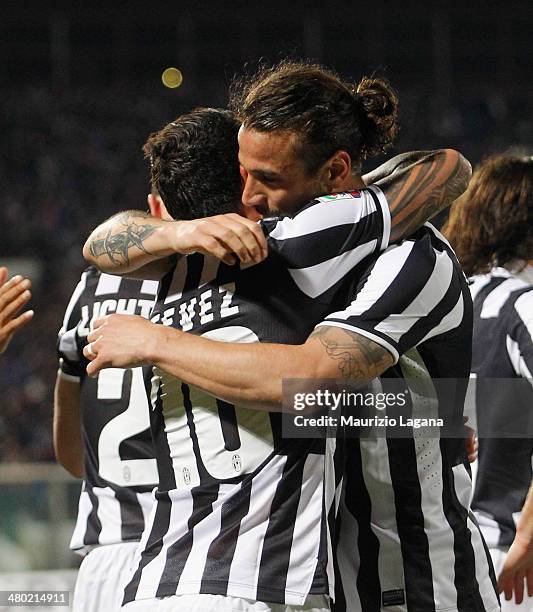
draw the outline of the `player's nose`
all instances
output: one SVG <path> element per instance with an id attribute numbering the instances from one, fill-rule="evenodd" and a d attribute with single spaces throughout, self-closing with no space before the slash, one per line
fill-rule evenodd
<path id="1" fill-rule="evenodd" d="M 244 181 L 244 185 L 242 195 L 243 208 L 255 208 L 260 210 L 267 208 L 268 202 L 266 195 L 262 189 L 260 183 L 253 178 L 249 173 Z"/>

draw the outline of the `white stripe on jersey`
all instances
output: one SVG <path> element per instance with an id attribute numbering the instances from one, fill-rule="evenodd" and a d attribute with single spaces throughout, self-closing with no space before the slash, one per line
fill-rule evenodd
<path id="1" fill-rule="evenodd" d="M 62 329 L 60 330 L 60 334 L 66 330 L 73 310 L 79 299 L 81 295 L 85 289 L 87 280 L 87 273 L 83 272 L 81 277 L 70 299 L 65 312 Z"/>
<path id="2" fill-rule="evenodd" d="M 343 478 L 342 476 L 337 486 L 335 484 L 337 480 L 335 455 L 337 447 L 337 442 L 336 438 L 327 438 L 326 442 L 324 468 L 324 487 L 325 491 L 324 495 L 326 514 L 326 521 L 334 503 L 333 511 L 335 517 L 337 517 L 342 494 Z M 335 599 L 335 576 L 334 565 L 328 562 L 327 567 L 327 575 L 329 587 L 330 598 Z M 332 536 L 329 529 L 327 531 L 327 549 L 328 559 L 334 559 L 334 554 Z"/>
<path id="3" fill-rule="evenodd" d="M 389 206 L 385 196 L 381 189 L 376 185 L 372 185 L 367 187 L 367 189 L 373 192 L 377 196 L 379 201 L 381 205 L 381 209 L 383 217 L 383 234 L 381 246 L 381 250 L 386 249 L 389 243 L 390 238 L 391 226 L 391 216 Z"/>
<path id="4" fill-rule="evenodd" d="M 123 278 L 119 276 L 102 273 L 99 279 L 97 287 L 96 286 L 95 296 L 118 293 Z"/>
<path id="5" fill-rule="evenodd" d="M 114 491 L 109 487 L 93 487 L 93 492 L 98 499 L 98 505 L 97 514 L 102 526 L 102 529 L 99 535 L 99 543 L 103 544 L 122 542 L 122 528 L 121 509 L 119 501 L 116 499 Z"/>
<path id="6" fill-rule="evenodd" d="M 402 270 L 415 244 L 413 241 L 407 241 L 398 246 L 391 247 L 377 259 L 367 281 L 361 290 L 357 295 L 357 300 L 351 303 L 348 308 L 340 312 L 335 312 L 327 316 L 331 318 L 345 320 L 352 316 L 361 314 L 373 306 L 382 296 L 390 284 L 392 284 L 398 275 Z M 328 324 L 327 320 L 320 325 Z"/>
<path id="7" fill-rule="evenodd" d="M 357 578 L 361 562 L 358 543 L 359 533 L 359 524 L 353 515 L 347 508 L 345 504 L 345 495 L 343 490 L 339 507 L 340 529 L 338 540 L 338 544 L 336 552 L 338 565 L 342 583 L 342 589 L 346 602 L 346 612 L 360 612 L 362 608 L 357 585 Z"/>
<path id="8" fill-rule="evenodd" d="M 141 286 L 140 293 L 150 295 L 157 296 L 158 289 L 159 285 L 159 281 L 153 280 L 144 280 Z"/>
<path id="9" fill-rule="evenodd" d="M 376 437 L 360 438 L 360 448 L 363 477 L 371 502 L 371 528 L 379 543 L 378 566 L 379 579 L 382 592 L 391 590 L 404 589 L 403 561 L 396 520 L 394 512 L 395 504 L 391 478 L 387 442 L 386 437 L 378 437 L 380 428 L 376 428 Z"/>
<path id="10" fill-rule="evenodd" d="M 137 499 L 143 515 L 143 520 L 145 528 L 143 531 L 143 535 L 146 530 L 146 527 L 149 523 L 152 511 L 155 511 L 155 506 L 154 491 L 147 493 L 136 493 Z"/>
<path id="11" fill-rule="evenodd" d="M 84 538 L 87 526 L 87 520 L 93 508 L 89 495 L 83 488 L 80 494 L 76 524 L 71 539 L 69 547 L 73 550 L 82 549 L 85 547 Z M 84 487 L 85 483 L 81 486 Z"/>
<path id="12" fill-rule="evenodd" d="M 515 302 L 514 306 L 516 311 L 520 317 L 524 325 L 527 329 L 532 339 L 533 339 L 533 290 L 522 294 Z"/>
<path id="13" fill-rule="evenodd" d="M 475 510 L 474 512 L 487 546 L 490 548 L 498 547 L 502 533 L 499 524 L 490 513 L 479 510 Z"/>
<path id="14" fill-rule="evenodd" d="M 293 534 L 293 544 L 290 550 L 290 558 L 286 578 L 286 591 L 295 593 L 308 592 L 311 586 L 315 571 L 320 544 L 323 495 L 324 455 L 310 454 L 306 459 L 304 467 L 298 507 Z M 329 509 L 333 496 L 326 497 L 326 509 Z M 332 556 L 331 542 L 329 542 L 328 555 Z M 310 543 L 306 546 L 299 546 L 299 544 L 306 541 Z M 333 491 L 333 486 L 329 489 Z"/>
<path id="15" fill-rule="evenodd" d="M 440 334 L 454 329 L 460 325 L 463 319 L 464 313 L 464 299 L 462 295 L 459 295 L 457 302 L 451 311 L 443 317 L 441 323 L 430 331 L 420 342 L 420 344 Z"/>
<path id="16" fill-rule="evenodd" d="M 431 564 L 435 606 L 437 610 L 455 609 L 457 605 L 457 592 L 455 588 L 455 557 L 448 552 L 454 550 L 454 534 L 445 515 L 442 503 L 443 495 L 443 467 L 439 441 L 440 437 L 438 427 L 425 427 L 414 431 L 414 438 L 418 477 L 420 484 L 421 506 L 424 517 L 424 529 L 427 535 L 429 559 Z M 439 418 L 438 400 L 428 371 L 417 349 L 413 349 L 402 357 L 401 364 L 402 372 L 408 381 L 412 398 L 412 417 L 417 418 Z M 420 379 L 423 383 L 421 393 L 417 393 L 417 383 Z M 428 382 L 431 386 L 433 393 L 428 397 Z"/>
<path id="17" fill-rule="evenodd" d="M 268 471 L 261 471 L 251 482 L 250 509 L 241 521 L 239 533 L 229 575 L 229 581 L 232 585 L 232 594 L 236 597 L 245 597 L 254 599 L 256 595 L 255 589 L 250 589 L 249 585 L 256 585 L 259 577 L 261 555 L 271 507 L 276 491 L 275 483 L 281 480 L 286 460 L 286 456 L 277 456 Z"/>
<path id="18" fill-rule="evenodd" d="M 435 252 L 436 260 L 431 274 L 426 284 L 409 306 L 401 313 L 401 325 L 399 325 L 399 317 L 394 313 L 379 323 L 375 328 L 378 331 L 387 335 L 397 341 L 410 330 L 413 325 L 422 317 L 433 310 L 442 299 L 448 290 L 454 270 L 452 261 L 446 251 L 441 252 Z"/>
<path id="19" fill-rule="evenodd" d="M 486 298 L 483 304 L 480 315 L 480 319 L 494 318 L 498 317 L 501 309 L 509 297 L 509 295 L 512 291 L 525 287 L 523 281 L 513 278 L 509 278 L 502 283 L 492 291 L 490 293 Z"/>
<path id="20" fill-rule="evenodd" d="M 190 593 L 191 586 L 199 592 L 210 547 L 212 543 L 214 534 L 219 534 L 221 530 L 222 520 L 222 510 L 224 502 L 230 499 L 237 489 L 241 488 L 240 484 L 223 484 L 219 485 L 219 492 L 217 500 L 212 504 L 212 510 L 206 518 L 194 526 L 192 536 L 192 547 L 189 553 L 177 586 L 176 593 L 177 595 Z"/>
<path id="21" fill-rule="evenodd" d="M 479 292 L 487 285 L 491 282 L 492 278 L 490 274 L 476 276 L 472 282 L 469 287 L 472 299 L 474 301 Z"/>
<path id="22" fill-rule="evenodd" d="M 506 346 L 508 355 L 516 374 L 529 380 L 530 383 L 533 384 L 532 374 L 529 370 L 525 361 L 521 354 L 519 344 L 507 335 L 506 338 Z"/>
<path id="23" fill-rule="evenodd" d="M 488 610 L 500 610 L 499 602 L 489 575 L 487 568 L 488 563 L 483 540 L 479 529 L 472 519 L 470 510 L 471 479 L 466 468 L 462 463 L 452 468 L 455 488 L 458 499 L 468 513 L 468 529 L 470 530 L 472 546 L 475 558 L 476 579 L 478 583 L 481 597 Z"/>
<path id="24" fill-rule="evenodd" d="M 167 530 L 163 538 L 162 547 L 158 555 L 151 560 L 142 570 L 137 591 L 137 599 L 155 598 L 160 580 L 164 570 L 166 562 L 168 548 L 178 539 L 182 537 L 189 531 L 188 526 L 188 521 L 184 520 L 184 517 L 190 517 L 193 510 L 193 499 L 189 492 L 181 489 L 179 490 L 173 490 L 168 493 L 171 503 L 169 524 L 174 525 L 174 529 Z M 154 526 L 152 521 L 145 529 L 142 542 L 142 550 L 145 550 L 149 534 Z M 151 518 L 155 519 L 156 513 L 154 508 Z"/>
<path id="25" fill-rule="evenodd" d="M 71 297 L 64 315 L 62 327 L 59 332 L 59 353 L 63 354 L 68 359 L 77 362 L 79 361 L 79 353 L 76 340 L 76 324 L 72 329 L 68 329 L 70 319 L 72 315 L 73 311 L 77 304 L 86 287 L 87 277 L 87 273 L 84 272 Z"/>
<path id="26" fill-rule="evenodd" d="M 299 213 L 294 218 L 288 217 L 281 219 L 270 233 L 270 237 L 279 240 L 285 240 L 302 236 L 347 224 L 354 225 L 362 218 L 377 211 L 374 201 L 370 195 L 361 192 L 361 196 L 356 198 L 348 194 L 344 197 L 340 196 L 332 201 L 317 198 L 322 204 L 311 206 Z M 388 211 L 388 206 L 385 202 L 384 206 Z"/>
<path id="27" fill-rule="evenodd" d="M 354 266 L 354 261 L 360 261 L 365 257 L 376 251 L 377 240 L 372 240 L 353 249 L 342 254 L 315 265 L 305 268 L 288 270 L 292 278 L 301 291 L 310 297 L 314 299 L 329 289 L 345 276 Z"/>

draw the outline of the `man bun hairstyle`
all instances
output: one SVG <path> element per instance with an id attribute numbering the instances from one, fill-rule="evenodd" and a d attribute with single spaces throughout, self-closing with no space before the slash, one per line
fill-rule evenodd
<path id="1" fill-rule="evenodd" d="M 387 149 L 393 144 L 397 131 L 398 99 L 395 92 L 388 82 L 383 79 L 363 77 L 357 86 L 356 93 L 363 110 L 363 120 L 361 128 L 363 137 L 363 147 L 364 157 L 372 157 L 381 153 Z"/>
<path id="2" fill-rule="evenodd" d="M 174 219 L 187 220 L 231 212 L 236 212 L 241 198 L 241 181 L 238 159 L 238 143 L 237 136 L 240 123 L 229 110 L 209 108 L 197 108 L 189 113 L 180 116 L 159 131 L 151 134 L 143 147 L 145 157 L 149 160 L 152 189 L 160 195 L 169 213 Z"/>
<path id="3" fill-rule="evenodd" d="M 363 159 L 379 154 L 392 145 L 397 130 L 398 98 L 391 86 L 384 79 L 364 77 L 359 84 L 344 81 L 334 72 L 318 64 L 286 60 L 273 67 L 264 67 L 251 77 L 235 81 L 230 90 L 230 106 L 246 128 L 264 132 L 282 130 L 294 132 L 297 136 L 297 154 L 305 164 L 309 173 L 314 172 L 338 150 L 344 150 L 350 154 L 354 170 L 360 172 Z"/>

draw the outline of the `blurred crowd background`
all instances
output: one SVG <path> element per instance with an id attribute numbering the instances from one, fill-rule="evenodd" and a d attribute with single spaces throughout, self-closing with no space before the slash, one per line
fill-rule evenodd
<path id="1" fill-rule="evenodd" d="M 460 149 L 474 164 L 488 154 L 513 148 L 531 150 L 533 139 L 533 91 L 531 87 L 533 14 L 527 1 L 447 3 L 433 10 L 433 3 L 355 2 L 235 2 L 162 2 L 106 6 L 91 2 L 2 4 L 0 23 L 0 82 L 1 86 L 0 141 L 0 264 L 10 266 L 10 273 L 27 273 L 33 281 L 35 318 L 29 327 L 19 334 L 0 361 L 0 462 L 52 461 L 51 429 L 52 391 L 57 367 L 55 345 L 64 310 L 84 266 L 80 248 L 88 234 L 101 221 L 120 209 L 145 208 L 149 170 L 140 150 L 149 133 L 197 105 L 225 106 L 231 77 L 254 68 L 261 61 L 271 63 L 287 56 L 317 60 L 353 80 L 372 73 L 387 77 L 400 93 L 401 129 L 395 151 L 448 147 Z M 174 66 L 184 75 L 180 88 L 165 88 L 160 77 L 164 69 Z"/>

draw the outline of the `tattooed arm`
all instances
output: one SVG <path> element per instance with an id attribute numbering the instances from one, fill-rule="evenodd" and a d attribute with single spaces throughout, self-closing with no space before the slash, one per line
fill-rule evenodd
<path id="1" fill-rule="evenodd" d="M 173 221 L 157 218 L 145 212 L 133 210 L 119 213 L 109 219 L 94 230 L 86 241 L 83 250 L 84 257 L 101 270 L 111 274 L 160 279 L 168 270 L 176 253 L 183 255 L 196 252 L 212 255 L 230 265 L 236 262 L 236 257 L 243 263 L 258 263 L 267 256 L 267 247 L 265 238 L 258 224 L 233 213 L 189 221 Z"/>
<path id="2" fill-rule="evenodd" d="M 226 401 L 259 410 L 282 411 L 282 379 L 299 378 L 322 379 L 344 379 L 365 382 L 378 376 L 394 363 L 394 358 L 387 350 L 366 337 L 351 331 L 331 326 L 319 326 L 303 345 L 259 344 L 239 344 L 214 341 L 161 325 L 156 325 L 139 317 L 124 315 L 110 315 L 94 322 L 94 331 L 89 335 L 90 349 L 84 353 L 91 361 L 86 371 L 93 376 L 101 369 L 107 367 L 128 367 L 145 363 L 152 363 L 180 379 Z"/>
<path id="3" fill-rule="evenodd" d="M 433 151 L 419 151 L 404 153 L 393 158 L 362 178 L 367 185 L 377 184 L 386 195 L 391 213 L 392 220 L 390 243 L 395 242 L 411 233 L 432 217 L 446 208 L 466 190 L 471 174 L 471 164 L 457 151 L 450 149 L 444 149 Z"/>

